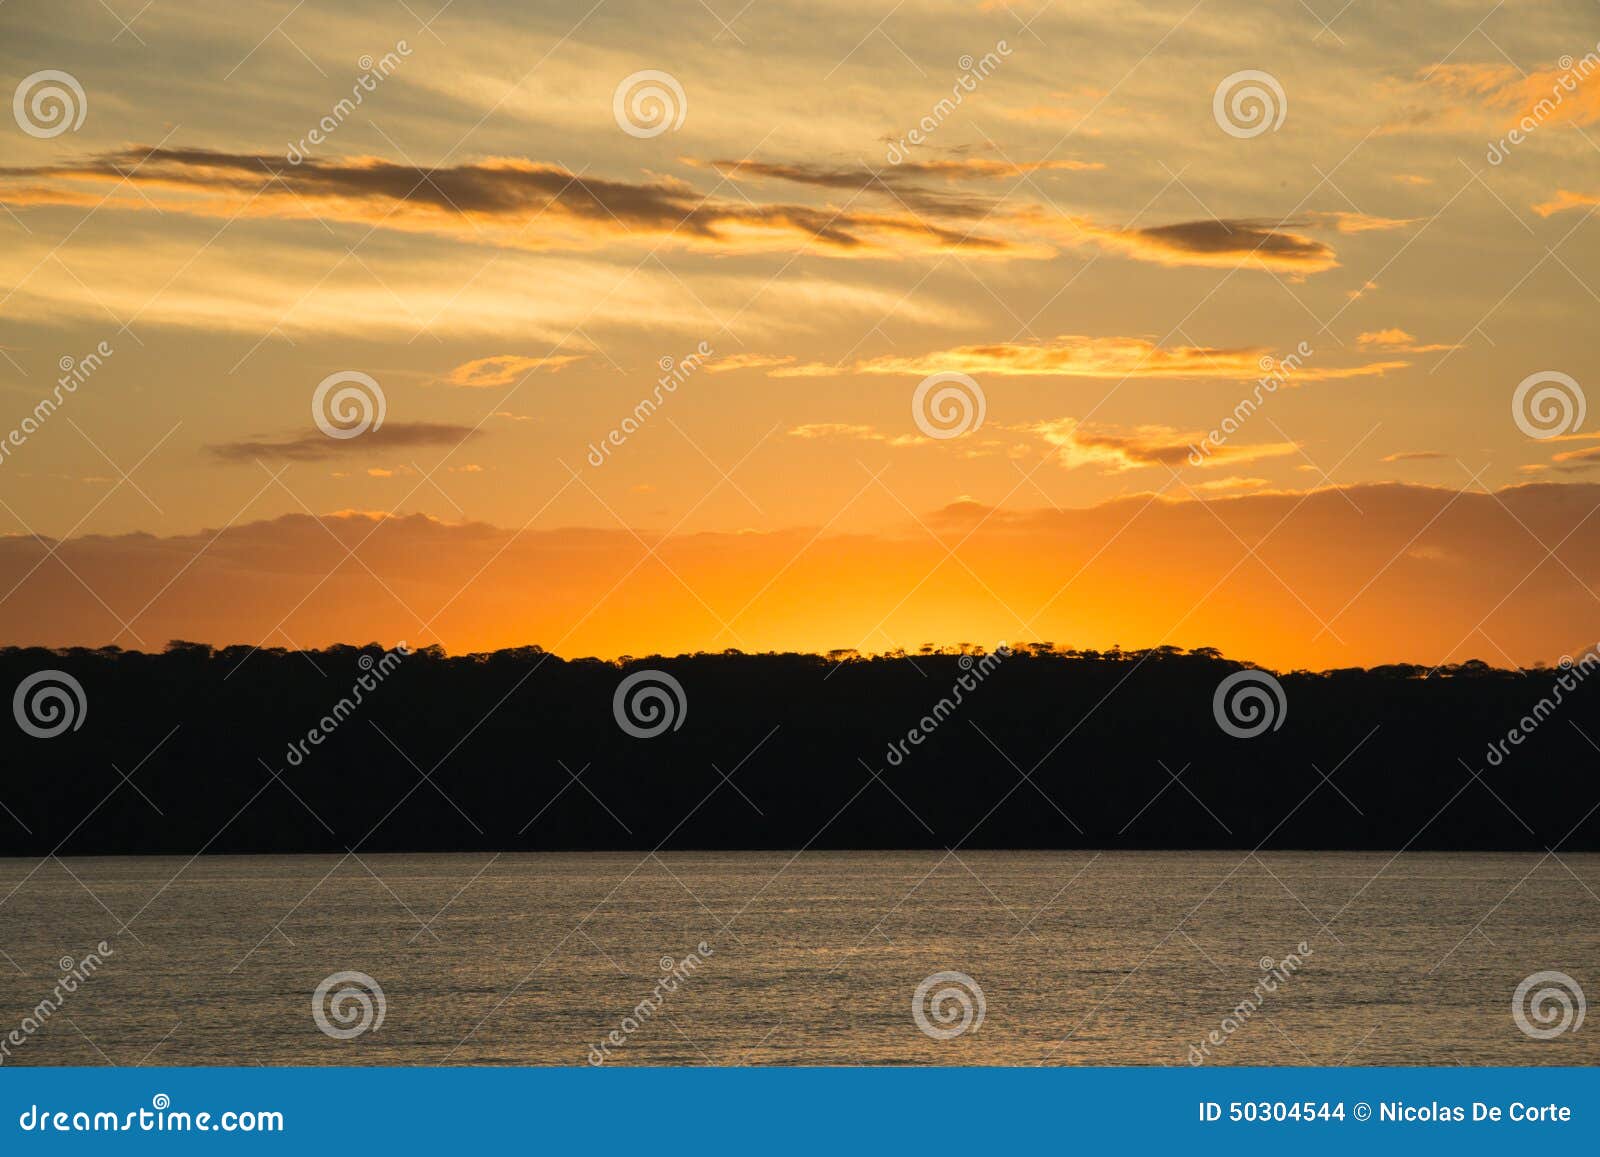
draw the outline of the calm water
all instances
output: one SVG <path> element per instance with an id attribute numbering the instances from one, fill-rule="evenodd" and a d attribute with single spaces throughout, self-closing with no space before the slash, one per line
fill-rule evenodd
<path id="1" fill-rule="evenodd" d="M 1180 1064 L 1257 985 L 1262 957 L 1277 961 L 1307 942 L 1303 966 L 1212 1052 L 1212 1064 L 1600 1064 L 1600 1017 L 1547 1043 L 1529 1039 L 1511 1019 L 1512 991 L 1531 972 L 1562 970 L 1600 995 L 1600 856 L 1168 853 L 809 853 L 782 853 L 238 857 L 0 862 L 0 1035 L 18 1025 L 57 982 L 61 956 L 79 958 L 106 939 L 114 953 L 6 1063 L 89 1064 L 578 1064 L 654 990 L 663 956 L 681 959 L 704 941 L 711 953 L 612 1054 L 614 1064 Z M 329 1038 L 312 1021 L 312 992 L 327 975 L 351 969 L 372 975 L 385 992 L 382 1026 L 348 1041 Z M 926 976 L 947 970 L 968 974 L 983 991 L 984 1021 L 954 1040 L 931 1039 L 912 1020 L 913 993 Z"/>

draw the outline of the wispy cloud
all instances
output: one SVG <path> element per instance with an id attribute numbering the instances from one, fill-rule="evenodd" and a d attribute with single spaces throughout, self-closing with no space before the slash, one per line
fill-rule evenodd
<path id="1" fill-rule="evenodd" d="M 263 437 L 211 445 L 206 448 L 214 455 L 227 462 L 242 463 L 263 460 L 313 461 L 405 447 L 452 446 L 477 435 L 478 431 L 472 426 L 435 422 L 391 422 L 353 438 L 333 438 L 316 431 L 280 438 Z"/>
<path id="2" fill-rule="evenodd" d="M 533 373 L 542 372 L 554 373 L 585 358 L 585 354 L 569 354 L 538 357 L 504 354 L 475 359 L 454 367 L 440 380 L 452 386 L 485 388 L 509 385 Z"/>
<path id="3" fill-rule="evenodd" d="M 201 216 L 340 220 L 396 230 L 438 233 L 483 243 L 535 249 L 581 248 L 620 243 L 673 244 L 730 252 L 804 248 L 835 255 L 893 252 L 960 252 L 1047 256 L 1049 249 L 998 236 L 948 227 L 905 209 L 865 211 L 706 196 L 684 182 L 664 175 L 637 182 L 580 175 L 560 165 L 506 157 L 425 169 L 376 157 L 316 160 L 290 166 L 280 157 L 193 148 L 134 147 L 66 163 L 0 168 L 0 202 L 10 206 L 107 203 L 123 210 L 174 212 Z"/>
<path id="4" fill-rule="evenodd" d="M 1383 330 L 1363 332 L 1358 335 L 1357 342 L 1360 347 L 1398 352 L 1421 353 L 1447 351 L 1461 348 L 1457 345 L 1442 343 L 1418 343 L 1415 336 L 1400 328 L 1388 328 Z"/>
<path id="5" fill-rule="evenodd" d="M 968 345 L 916 355 L 887 355 L 840 365 L 783 362 L 768 371 L 771 376 L 833 376 L 850 373 L 924 375 L 952 370 L 973 375 L 1246 380 L 1260 377 L 1271 352 L 1265 347 L 1160 346 L 1146 338 L 1064 335 L 1047 342 Z M 1406 361 L 1387 360 L 1343 367 L 1328 365 L 1300 367 L 1293 376 L 1294 383 L 1338 380 L 1379 375 L 1410 365 Z"/>
<path id="6" fill-rule="evenodd" d="M 1091 465 L 1122 471 L 1154 466 L 1180 467 L 1189 461 L 1193 448 L 1207 437 L 1203 431 L 1187 431 L 1157 424 L 1126 428 L 1086 422 L 1068 417 L 1024 427 L 1059 450 L 1061 463 L 1068 468 Z M 1300 447 L 1295 441 L 1221 445 L 1197 465 L 1210 468 L 1296 454 Z"/>

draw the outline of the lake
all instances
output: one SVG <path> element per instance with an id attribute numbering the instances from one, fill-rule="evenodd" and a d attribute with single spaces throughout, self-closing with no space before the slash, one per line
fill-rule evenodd
<path id="1" fill-rule="evenodd" d="M 19 1030 L 5 1064 L 557 1064 L 725 1064 L 1182 1065 L 1600 1064 L 1600 1022 L 1536 1040 L 1513 1019 L 1513 995 L 1527 976 L 1555 970 L 1600 994 L 1600 856 L 1592 855 L 959 851 L 919 852 L 465 854 L 0 860 L 0 1036 Z M 92 951 L 101 961 L 32 1032 L 23 1022 Z M 313 994 L 327 977 L 362 972 L 383 991 L 353 1000 L 337 981 L 319 1010 L 332 1035 L 313 1016 Z"/>

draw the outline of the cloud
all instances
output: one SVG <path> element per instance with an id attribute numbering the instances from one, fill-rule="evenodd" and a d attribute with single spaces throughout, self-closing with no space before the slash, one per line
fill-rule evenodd
<path id="1" fill-rule="evenodd" d="M 1590 445 L 1579 449 L 1558 451 L 1551 456 L 1550 465 L 1525 466 L 1521 468 L 1524 473 L 1532 473 L 1551 469 L 1565 474 L 1586 473 L 1600 467 L 1600 445 Z M 1551 437 L 1546 441 L 1559 443 L 1574 442 L 1594 442 L 1600 439 L 1600 433 L 1576 433 Z"/>
<path id="2" fill-rule="evenodd" d="M 1585 470 L 1595 465 L 1600 465 L 1600 447 L 1590 447 L 1585 449 L 1559 452 L 1551 457 L 1553 462 L 1564 464 L 1583 463 Z"/>
<path id="3" fill-rule="evenodd" d="M 49 165 L 0 167 L 0 206 L 95 205 L 130 212 L 161 212 L 205 217 L 337 221 L 528 251 L 585 250 L 614 246 L 674 247 L 719 253 L 806 252 L 838 258 L 949 254 L 1019 259 L 1052 258 L 1060 245 L 1092 245 L 1134 259 L 1170 266 L 1267 269 L 1300 276 L 1338 267 L 1333 247 L 1299 230 L 1329 228 L 1345 233 L 1403 226 L 1405 221 L 1342 212 L 1308 213 L 1290 220 L 1210 219 L 1125 230 L 1033 200 L 998 197 L 949 188 L 961 180 L 1006 178 L 1042 171 L 1093 168 L 1088 161 L 1013 162 L 973 157 L 915 162 L 876 172 L 860 167 L 807 163 L 709 162 L 737 181 L 766 178 L 852 194 L 844 206 L 756 201 L 705 194 L 683 180 L 660 175 L 634 181 L 577 174 L 561 165 L 499 156 L 428 169 L 369 156 L 305 160 L 294 166 L 275 156 L 193 148 L 140 146 Z M 854 206 L 856 193 L 872 194 L 875 208 Z"/>
<path id="4" fill-rule="evenodd" d="M 925 375 L 949 370 L 974 375 L 1178 379 L 1249 380 L 1271 371 L 1273 362 L 1266 347 L 1159 346 L 1145 338 L 1063 335 L 1047 342 L 969 345 L 912 356 L 887 355 L 838 366 L 821 363 L 786 364 L 768 372 L 773 376 L 832 376 L 849 373 Z M 1286 376 L 1286 384 L 1375 376 L 1407 366 L 1408 362 L 1389 360 L 1348 367 L 1302 365 Z"/>
<path id="5" fill-rule="evenodd" d="M 834 166 L 801 162 L 781 163 L 748 161 L 714 160 L 706 163 L 731 180 L 745 182 L 773 179 L 806 186 L 849 192 L 868 192 L 886 196 L 913 210 L 945 216 L 979 218 L 993 215 L 1001 204 L 990 198 L 969 197 L 932 189 L 917 183 L 918 178 L 941 179 L 947 184 L 970 179 L 988 180 L 1023 177 L 1045 171 L 1096 171 L 1104 168 L 1104 164 L 1069 160 L 1060 160 L 1020 163 L 984 157 L 962 157 L 925 161 L 906 161 L 894 166 L 875 169 L 859 166 Z M 684 158 L 689 164 L 703 163 Z"/>
<path id="6" fill-rule="evenodd" d="M 706 364 L 705 369 L 711 373 L 721 373 L 745 369 L 769 369 L 794 363 L 797 359 L 792 355 L 756 354 L 733 354 L 718 358 Z"/>
<path id="7" fill-rule="evenodd" d="M 1422 450 L 1419 451 L 1407 451 L 1397 452 L 1383 457 L 1380 461 L 1387 463 L 1395 463 L 1405 461 L 1439 460 L 1451 457 L 1441 452 Z"/>
<path id="8" fill-rule="evenodd" d="M 812 423 L 793 427 L 787 431 L 788 435 L 808 440 L 845 439 L 877 442 L 896 447 L 914 445 L 930 444 L 932 440 L 924 437 L 906 434 L 892 435 L 881 432 L 869 425 L 842 423 Z"/>
<path id="9" fill-rule="evenodd" d="M 910 179 L 915 177 L 976 178 L 1021 177 L 1041 170 L 1093 170 L 1100 165 L 1076 161 L 1018 163 L 971 157 L 906 163 L 879 171 L 855 166 L 834 167 L 816 164 L 715 161 L 709 163 L 734 180 L 771 178 L 823 188 L 883 195 L 915 213 L 955 219 L 972 219 L 1036 229 L 1066 244 L 1090 243 L 1128 257 L 1171 266 L 1254 267 L 1304 275 L 1338 266 L 1334 250 L 1328 244 L 1290 230 L 1325 227 L 1344 233 L 1399 229 L 1414 222 L 1345 211 L 1309 212 L 1281 222 L 1243 219 L 1207 219 L 1134 229 L 1110 228 L 1082 215 L 1062 214 L 1052 206 L 1029 204 L 1012 206 L 996 199 L 931 189 Z"/>
<path id="10" fill-rule="evenodd" d="M 99 535 L 57 542 L 22 536 L 0 540 L 0 582 L 17 590 L 0 605 L 0 632 L 14 645 L 159 646 L 171 637 L 224 644 L 317 646 L 373 640 L 440 643 L 454 653 L 534 642 L 563 655 L 875 646 L 988 638 L 1082 646 L 1211 645 L 1253 662 L 1285 666 L 1470 659 L 1492 638 L 1499 649 L 1478 657 L 1529 663 L 1569 651 L 1573 623 L 1593 620 L 1593 595 L 1553 561 L 1529 574 L 1528 534 L 1563 545 L 1562 560 L 1580 575 L 1600 573 L 1600 537 L 1578 532 L 1600 499 L 1597 483 L 1527 484 L 1493 492 L 1389 483 L 1298 491 L 1207 492 L 1204 506 L 1173 486 L 1163 498 L 1141 493 L 1083 508 L 998 510 L 972 498 L 922 515 L 921 520 L 867 534 L 803 526 L 770 531 L 665 535 L 647 528 L 516 528 L 348 512 L 320 519 L 297 515 L 180 535 Z M 935 582 L 923 582 L 957 543 L 971 571 L 945 566 Z M 643 539 L 665 565 L 639 567 Z M 852 597 L 819 601 L 816 592 L 841 589 Z M 341 565 L 358 545 L 364 567 Z M 596 599 L 609 591 L 604 614 L 593 614 Z"/>
<path id="11" fill-rule="evenodd" d="M 312 461 L 406 447 L 454 446 L 478 434 L 476 427 L 439 422 L 391 422 L 352 438 L 333 438 L 316 431 L 279 439 L 259 438 L 211 445 L 206 448 L 219 459 L 235 463 L 248 463 L 258 459 L 269 460 Z"/>
<path id="12" fill-rule="evenodd" d="M 1085 218 L 1067 219 L 1074 235 L 1063 235 L 1063 241 L 1088 241 L 1136 259 L 1171 266 L 1192 266 L 1226 268 L 1256 268 L 1285 273 L 1298 277 L 1339 267 L 1336 251 L 1325 242 L 1306 235 L 1304 230 L 1323 228 L 1347 234 L 1399 229 L 1414 224 L 1413 220 L 1381 217 L 1348 211 L 1306 212 L 1280 221 L 1239 218 L 1212 218 L 1130 229 L 1108 229 Z"/>
<path id="13" fill-rule="evenodd" d="M 1600 203 L 1600 194 L 1579 193 L 1560 188 L 1552 199 L 1532 205 L 1533 210 L 1543 218 L 1572 209 L 1589 207 Z"/>
<path id="14" fill-rule="evenodd" d="M 1432 85 L 1454 99 L 1467 101 L 1495 116 L 1495 123 L 1505 130 L 1529 120 L 1536 126 L 1565 123 L 1584 125 L 1600 122 L 1600 93 L 1587 74 L 1575 73 L 1571 57 L 1564 57 L 1567 66 L 1524 73 L 1510 64 L 1447 63 L 1434 66 L 1427 73 Z M 1592 56 L 1586 59 L 1590 71 L 1597 67 Z"/>
<path id="15" fill-rule="evenodd" d="M 1398 230 L 1416 223 L 1417 218 L 1390 218 L 1349 211 L 1326 211 L 1303 214 L 1304 219 L 1312 222 L 1327 224 L 1342 233 L 1359 233 Z"/>
<path id="16" fill-rule="evenodd" d="M 1453 344 L 1418 344 L 1415 337 L 1403 329 L 1389 328 L 1384 330 L 1364 332 L 1358 335 L 1357 341 L 1360 346 L 1401 352 L 1420 353 L 1446 351 L 1461 348 Z"/>
<path id="17" fill-rule="evenodd" d="M 279 157 L 204 149 L 139 146 L 55 165 L 0 167 L 0 202 L 9 206 L 106 204 L 119 209 L 233 218 L 331 219 L 396 230 L 440 234 L 480 243 L 531 249 L 589 248 L 605 244 L 676 245 L 722 252 L 804 249 L 839 256 L 911 252 L 1049 256 L 1040 245 L 944 226 L 907 210 L 867 211 L 711 197 L 670 176 L 632 182 L 577 174 L 560 165 L 504 156 L 427 169 L 374 157 L 309 159 L 292 166 Z"/>
<path id="18" fill-rule="evenodd" d="M 1104 164 L 1071 160 L 1052 160 L 1021 163 L 982 157 L 961 157 L 927 161 L 907 161 L 877 170 L 861 166 L 832 167 L 819 164 L 716 160 L 705 163 L 735 180 L 771 178 L 797 183 L 839 189 L 862 189 L 878 184 L 899 184 L 909 176 L 933 176 L 956 180 L 968 178 L 989 179 L 1020 176 L 1042 171 L 1095 171 L 1104 169 Z M 700 163 L 685 157 L 686 163 Z"/>
<path id="19" fill-rule="evenodd" d="M 1267 353 L 1264 347 L 1225 348 L 1192 346 L 1160 347 L 1144 338 L 1064 335 L 1046 343 L 1004 343 L 965 346 L 909 357 L 890 355 L 856 363 L 855 372 L 878 374 L 926 374 L 950 370 L 976 375 L 1059 375 L 1076 377 L 1237 378 L 1259 375 L 1261 358 Z"/>
<path id="20" fill-rule="evenodd" d="M 835 440 L 870 442 L 892 447 L 940 446 L 968 458 L 1002 455 L 1026 457 L 1042 448 L 1068 469 L 1093 465 L 1118 473 L 1157 465 L 1176 468 L 1189 464 L 1209 469 L 1295 454 L 1300 448 L 1297 442 L 1216 445 L 1198 462 L 1190 462 L 1191 453 L 1206 439 L 1205 432 L 1155 425 L 1124 428 L 1065 417 L 1047 421 L 995 428 L 1037 440 L 1033 443 L 969 438 L 946 444 L 913 434 L 883 432 L 872 425 L 847 423 L 811 423 L 788 429 L 790 436 L 812 441 Z M 1266 485 L 1265 481 L 1234 478 L 1206 484 L 1211 489 L 1241 489 L 1246 483 Z"/>
<path id="21" fill-rule="evenodd" d="M 584 358 L 584 354 L 553 355 L 542 357 L 503 354 L 476 359 L 454 367 L 441 381 L 454 386 L 483 388 L 509 385 L 537 372 L 556 372 Z"/>
<path id="22" fill-rule="evenodd" d="M 1315 273 L 1339 267 L 1335 251 L 1328 244 L 1289 229 L 1310 225 L 1310 220 L 1279 222 L 1243 219 L 1207 219 L 1133 229 L 1106 229 L 1085 221 L 1075 222 L 1084 235 L 1102 246 L 1138 259 L 1165 265 L 1228 268 L 1247 266 L 1296 274 Z"/>
<path id="23" fill-rule="evenodd" d="M 1195 448 L 1207 438 L 1203 431 L 1186 431 L 1160 425 L 1145 425 L 1128 429 L 1082 422 L 1074 418 L 1064 418 L 1023 427 L 1059 449 L 1061 464 L 1069 468 L 1090 465 L 1104 466 L 1118 472 L 1159 465 L 1175 469 L 1188 463 Z M 1296 441 L 1258 444 L 1226 443 L 1215 447 L 1196 464 L 1206 468 L 1250 462 L 1298 453 L 1300 447 Z"/>
<path id="24" fill-rule="evenodd" d="M 1209 480 L 1190 485 L 1189 489 L 1203 493 L 1237 493 L 1264 489 L 1271 485 L 1267 479 L 1234 476 L 1221 479 Z"/>

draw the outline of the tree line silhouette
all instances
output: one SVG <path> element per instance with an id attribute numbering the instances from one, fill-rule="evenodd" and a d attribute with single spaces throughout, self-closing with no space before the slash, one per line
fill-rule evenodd
<path id="1" fill-rule="evenodd" d="M 534 646 L 452 657 L 433 647 L 398 656 L 377 645 L 296 651 L 174 642 L 161 654 L 110 649 L 0 649 L 0 691 L 11 692 L 41 670 L 65 673 L 83 689 L 75 725 L 42 739 L 24 729 L 14 700 L 0 786 L 0 855 L 592 849 L 1235 848 L 1599 850 L 1600 681 L 1582 667 L 1503 670 L 1475 661 L 1434 669 L 1406 665 L 1277 674 L 1284 707 L 1258 736 L 1238 739 L 1219 724 L 1213 701 L 1219 683 L 1245 667 L 1212 650 L 1080 651 L 1033 644 L 999 656 L 970 647 L 884 655 L 707 653 L 610 661 L 559 658 Z M 663 673 L 680 687 L 630 704 L 632 732 L 619 723 L 618 686 L 640 672 Z M 1550 705 L 1558 679 L 1573 684 Z"/>

